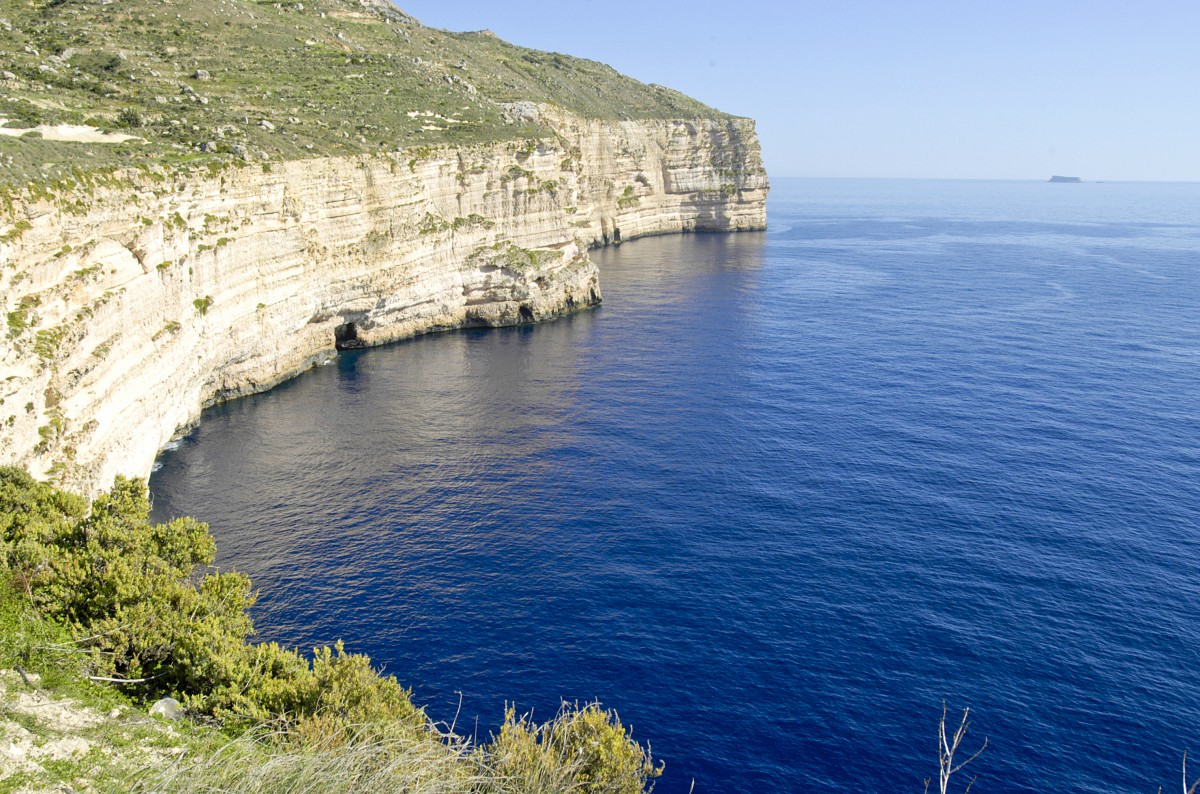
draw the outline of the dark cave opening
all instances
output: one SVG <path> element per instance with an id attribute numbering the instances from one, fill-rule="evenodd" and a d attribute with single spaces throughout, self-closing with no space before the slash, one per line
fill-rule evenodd
<path id="1" fill-rule="evenodd" d="M 335 349 L 339 350 L 356 349 L 364 347 L 364 343 L 358 339 L 358 330 L 355 322 L 349 322 L 335 327 Z"/>

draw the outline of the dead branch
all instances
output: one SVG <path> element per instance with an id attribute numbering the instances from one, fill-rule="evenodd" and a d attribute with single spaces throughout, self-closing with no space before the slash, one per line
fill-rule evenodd
<path id="1" fill-rule="evenodd" d="M 939 723 L 939 774 L 940 794 L 949 794 L 951 778 L 983 753 L 989 741 L 985 738 L 979 749 L 967 758 L 956 763 L 955 758 L 970 726 L 969 707 L 964 709 L 959 725 L 950 735 L 947 731 L 947 706 L 943 701 L 943 713 Z M 969 792 L 975 781 L 974 776 L 964 789 L 964 794 Z M 930 781 L 925 780 L 926 792 Z M 1194 792 L 1186 792 L 1186 794 L 1194 794 Z"/>
<path id="2" fill-rule="evenodd" d="M 99 682 L 106 682 L 126 684 L 131 684 L 144 683 L 164 677 L 167 673 L 161 673 L 156 675 L 144 678 L 134 679 L 129 679 L 95 676 L 88 676 L 88 680 Z"/>

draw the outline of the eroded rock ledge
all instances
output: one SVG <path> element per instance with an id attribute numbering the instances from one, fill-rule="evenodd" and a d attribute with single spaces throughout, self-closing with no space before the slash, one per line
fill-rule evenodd
<path id="1" fill-rule="evenodd" d="M 7 318 L 0 351 L 0 460 L 87 492 L 108 486 L 116 473 L 146 477 L 160 448 L 207 404 L 267 388 L 333 356 L 336 348 L 378 344 L 436 330 L 535 322 L 599 302 L 599 279 L 587 249 L 645 235 L 686 231 L 733 231 L 765 228 L 766 178 L 752 121 L 741 119 L 608 122 L 582 119 L 553 108 L 520 103 L 512 113 L 538 119 L 556 133 L 544 140 L 245 166 L 198 176 L 139 172 L 16 207 L 0 229 L 0 288 Z"/>

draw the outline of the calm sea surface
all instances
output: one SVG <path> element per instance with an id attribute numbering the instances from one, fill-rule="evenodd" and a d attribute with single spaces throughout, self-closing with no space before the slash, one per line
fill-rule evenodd
<path id="1" fill-rule="evenodd" d="M 754 792 L 800 790 L 918 791 L 937 770 L 935 732 L 942 705 L 973 708 L 972 738 L 989 738 L 974 791 L 1138 791 L 1177 786 L 1181 751 L 1200 752 L 1200 185 L 778 180 L 771 196 L 769 233 L 655 238 L 596 253 L 606 302 L 599 309 L 535 327 L 449 333 L 347 355 L 269 392 L 208 411 L 196 431 L 164 456 L 151 482 L 157 518 L 190 513 L 211 523 L 223 566 L 249 573 L 263 593 L 254 613 L 262 637 L 305 648 L 341 638 L 400 678 L 436 720 L 456 723 L 484 737 L 501 719 L 506 701 L 549 718 L 561 700 L 603 700 L 668 764 L 659 792 Z"/>

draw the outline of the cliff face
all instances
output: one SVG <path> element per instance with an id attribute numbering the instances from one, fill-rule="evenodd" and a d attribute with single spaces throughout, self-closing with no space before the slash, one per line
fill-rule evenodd
<path id="1" fill-rule="evenodd" d="M 336 348 L 378 344 L 436 330 L 533 322 L 599 302 L 601 288 L 587 248 L 644 235 L 692 230 L 728 231 L 765 228 L 766 179 L 752 122 L 740 119 L 616 122 L 585 120 L 549 108 L 520 103 L 509 110 L 553 128 L 555 137 L 534 141 L 244 166 L 197 175 L 132 172 L 102 185 L 80 186 L 14 209 L 7 226 L 0 226 L 0 295 L 8 320 L 0 346 L 0 460 L 85 491 L 108 486 L 116 473 L 146 476 L 159 449 L 209 403 L 269 387 L 333 356 Z"/>

